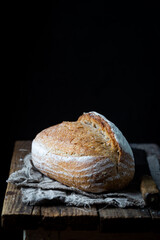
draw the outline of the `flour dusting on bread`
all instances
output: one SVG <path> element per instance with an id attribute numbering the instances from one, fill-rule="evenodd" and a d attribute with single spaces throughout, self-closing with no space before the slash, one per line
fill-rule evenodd
<path id="1" fill-rule="evenodd" d="M 110 121 L 105 117 L 103 115 L 98 113 L 94 111 L 92 111 L 88 113 L 95 113 L 93 114 L 98 115 L 106 121 L 107 121 L 107 122 L 111 127 L 111 128 L 114 133 L 116 139 L 120 146 L 125 152 L 130 154 L 132 158 L 134 158 L 132 150 L 128 142 L 122 133 L 115 125 L 115 124 Z"/>

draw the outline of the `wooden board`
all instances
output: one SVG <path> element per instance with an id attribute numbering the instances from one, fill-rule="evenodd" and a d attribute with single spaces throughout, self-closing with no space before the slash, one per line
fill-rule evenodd
<path id="1" fill-rule="evenodd" d="M 141 226 L 145 223 L 145 228 L 151 229 L 155 227 L 155 221 L 160 224 L 160 211 L 156 210 L 146 209 L 128 209 L 112 208 L 100 209 L 93 207 L 88 210 L 81 208 L 76 207 L 54 206 L 28 206 L 23 204 L 21 200 L 21 194 L 19 189 L 15 185 L 8 183 L 5 196 L 4 201 L 1 219 L 3 227 L 7 228 L 30 229 L 34 229 L 38 227 L 42 227 L 46 229 L 59 230 L 64 230 L 68 228 L 75 230 L 91 230 L 89 231 L 95 230 L 103 232 L 113 231 L 120 231 L 122 232 L 128 230 L 133 232 L 133 228 L 138 231 L 144 230 L 138 226 Z M 11 163 L 10 173 L 22 168 L 23 161 L 22 160 L 26 154 L 30 152 L 31 146 L 31 141 L 16 141 L 15 146 Z M 138 144 L 139 148 L 144 149 L 149 149 L 160 157 L 160 152 L 158 146 L 154 144 Z"/>

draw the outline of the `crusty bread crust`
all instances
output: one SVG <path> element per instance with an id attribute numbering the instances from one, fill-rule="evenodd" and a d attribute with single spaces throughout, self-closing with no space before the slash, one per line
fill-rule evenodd
<path id="1" fill-rule="evenodd" d="M 66 185 L 80 189 L 84 191 L 97 193 L 101 192 L 118 190 L 127 186 L 134 176 L 134 160 L 130 149 L 125 151 L 119 142 L 117 141 L 116 136 L 109 121 L 108 121 L 100 115 L 94 112 L 86 113 L 79 117 L 78 122 L 64 122 L 44 130 L 38 134 L 32 143 L 32 159 L 33 163 L 37 169 L 46 175 Z M 123 142 L 127 141 L 126 140 L 123 135 Z"/>

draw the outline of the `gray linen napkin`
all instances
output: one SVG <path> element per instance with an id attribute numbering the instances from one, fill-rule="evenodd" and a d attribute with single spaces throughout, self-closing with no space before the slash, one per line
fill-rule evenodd
<path id="1" fill-rule="evenodd" d="M 15 172 L 10 175 L 7 181 L 16 185 L 21 188 L 22 195 L 22 199 L 23 203 L 30 205 L 59 204 L 64 204 L 72 206 L 90 207 L 92 205 L 105 205 L 105 207 L 117 207 L 121 208 L 132 207 L 144 207 L 145 203 L 140 192 L 134 190 L 128 191 L 123 191 L 111 193 L 96 194 L 92 193 L 87 193 L 83 191 L 76 189 L 72 187 L 69 187 L 47 177 L 41 173 L 34 167 L 32 163 L 31 154 L 27 154 L 23 160 L 24 164 L 22 169 Z"/>

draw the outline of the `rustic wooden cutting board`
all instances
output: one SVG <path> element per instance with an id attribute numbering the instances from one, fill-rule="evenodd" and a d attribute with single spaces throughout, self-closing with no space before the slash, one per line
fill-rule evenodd
<path id="1" fill-rule="evenodd" d="M 1 218 L 2 223 L 3 227 L 7 228 L 28 229 L 34 229 L 38 227 L 41 227 L 54 230 L 64 230 L 68 228 L 68 227 L 73 230 L 89 230 L 87 231 L 97 230 L 102 232 L 113 231 L 126 231 L 133 230 L 133 225 L 135 231 L 143 231 L 147 229 L 158 229 L 158 225 L 160 222 L 160 210 L 156 209 L 146 208 L 140 209 L 136 209 L 104 208 L 100 209 L 97 207 L 92 207 L 88 210 L 81 208 L 76 207 L 56 206 L 28 206 L 23 204 L 21 200 L 21 195 L 20 190 L 15 185 L 8 183 L 4 200 L 3 208 Z M 31 148 L 31 141 L 17 141 L 15 144 L 10 170 L 10 174 L 15 171 L 22 168 L 24 156 L 30 152 Z M 132 146 L 141 149 L 145 150 L 152 160 L 152 156 L 156 157 L 159 163 L 160 157 L 160 151 L 158 146 L 154 144 L 132 144 Z"/>

